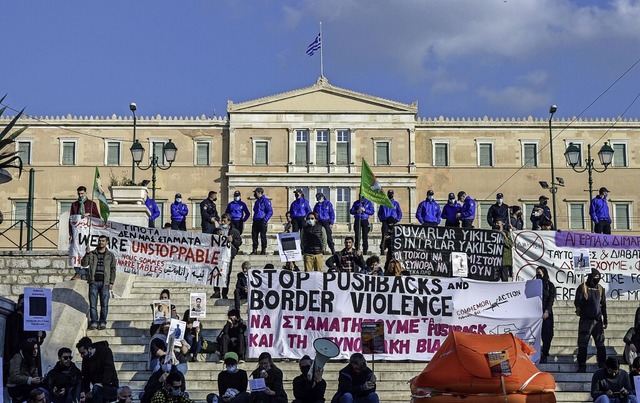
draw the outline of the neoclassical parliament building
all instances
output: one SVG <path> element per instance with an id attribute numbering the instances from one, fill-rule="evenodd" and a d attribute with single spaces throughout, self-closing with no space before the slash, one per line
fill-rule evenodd
<path id="1" fill-rule="evenodd" d="M 552 196 L 547 186 L 556 189 L 556 216 L 559 230 L 590 231 L 588 170 L 577 173 L 565 160 L 564 152 L 571 142 L 581 150 L 577 171 L 587 169 L 589 147 L 594 169 L 603 170 L 597 154 L 606 140 L 614 151 L 612 163 L 605 172 L 592 172 L 594 196 L 602 185 L 610 190 L 609 203 L 614 233 L 636 234 L 640 226 L 638 200 L 640 125 L 637 118 L 552 120 L 549 125 L 549 116 L 517 118 L 497 117 L 464 118 L 452 117 L 421 118 L 416 103 L 408 104 L 336 87 L 323 77 L 311 86 L 244 102 L 229 101 L 225 118 L 191 117 L 137 116 L 136 137 L 146 150 L 141 166 L 148 166 L 155 150 L 160 168 L 168 168 L 161 149 L 170 139 L 178 149 L 176 159 L 168 170 L 157 169 L 156 199 L 161 211 L 156 227 L 169 220 L 170 206 L 176 193 L 180 193 L 190 209 L 187 228 L 200 231 L 199 203 L 211 189 L 218 192 L 218 210 L 222 212 L 237 189 L 251 210 L 254 188 L 263 187 L 275 210 L 270 229 L 279 232 L 295 188 L 303 188 L 313 207 L 316 193 L 322 192 L 335 204 L 337 231 L 349 231 L 349 207 L 358 196 L 362 158 L 368 162 L 384 189 L 393 189 L 403 211 L 404 223 L 415 222 L 415 210 L 431 188 L 436 198 L 443 206 L 449 194 L 463 190 L 478 201 L 475 227 L 487 228 L 485 216 L 497 193 L 502 192 L 506 203 L 523 207 L 526 227 L 530 227 L 529 216 L 540 195 Z M 56 240 L 59 217 L 76 198 L 77 186 L 92 187 L 95 167 L 99 168 L 104 186 L 131 176 L 132 162 L 133 116 L 89 117 L 65 116 L 20 119 L 29 128 L 15 140 L 26 169 L 22 176 L 0 186 L 0 209 L 5 217 L 0 227 L 0 250 L 16 249 L 20 226 L 15 224 L 26 218 L 29 190 L 29 169 L 35 170 L 33 191 L 34 249 L 52 247 L 38 232 L 47 229 L 47 237 Z M 136 169 L 136 182 L 151 178 L 151 170 Z M 555 178 L 551 177 L 550 126 L 553 138 Z M 10 122 L 10 116 L 0 119 L 0 128 Z"/>

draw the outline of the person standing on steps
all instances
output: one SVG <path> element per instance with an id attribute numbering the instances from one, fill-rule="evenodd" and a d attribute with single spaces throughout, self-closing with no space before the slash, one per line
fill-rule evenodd
<path id="1" fill-rule="evenodd" d="M 254 191 L 255 202 L 253 208 L 252 239 L 252 254 L 254 255 L 258 254 L 258 238 L 260 239 L 261 245 L 260 255 L 266 255 L 267 241 L 267 227 L 269 219 L 273 216 L 273 211 L 271 203 L 264 193 L 264 189 L 261 187 L 257 187 Z"/>
<path id="2" fill-rule="evenodd" d="M 213 234 L 215 230 L 218 226 L 220 219 L 215 202 L 217 199 L 217 191 L 209 191 L 208 196 L 200 204 L 200 211 L 202 223 L 202 233 Z"/>
<path id="3" fill-rule="evenodd" d="M 601 274 L 597 269 L 593 268 L 586 281 L 577 287 L 575 297 L 574 304 L 576 308 L 576 313 L 579 317 L 578 336 L 578 350 L 577 355 L 578 369 L 578 373 L 586 373 L 587 348 L 589 343 L 589 339 L 593 337 L 597 353 L 597 361 L 600 368 L 604 367 L 606 355 L 604 331 L 607 327 L 608 322 L 606 304 L 606 293 L 603 287 L 599 283 L 601 279 Z"/>
<path id="4" fill-rule="evenodd" d="M 225 213 L 229 214 L 231 218 L 231 223 L 234 228 L 238 230 L 241 235 L 242 235 L 244 228 L 244 224 L 250 216 L 249 210 L 246 204 L 242 200 L 240 191 L 235 191 L 233 195 L 233 200 L 229 202 L 226 208 Z"/>
<path id="5" fill-rule="evenodd" d="M 294 190 L 294 194 L 295 200 L 291 204 L 289 210 L 291 214 L 292 224 L 292 232 L 299 232 L 304 228 L 307 215 L 312 212 L 309 202 L 305 199 L 302 189 L 298 188 Z"/>
<path id="6" fill-rule="evenodd" d="M 88 266 L 89 300 L 89 315 L 90 317 L 89 330 L 104 330 L 106 327 L 110 294 L 116 279 L 116 259 L 114 254 L 107 249 L 107 237 L 101 234 L 98 239 L 98 247 L 93 251 L 87 244 L 86 253 L 80 262 L 84 266 Z M 98 317 L 97 304 L 99 296 L 100 302 L 100 314 Z"/>

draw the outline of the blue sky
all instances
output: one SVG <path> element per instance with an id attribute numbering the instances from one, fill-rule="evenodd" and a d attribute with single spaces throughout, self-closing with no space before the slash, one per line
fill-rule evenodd
<path id="1" fill-rule="evenodd" d="M 24 0 L 4 2 L 0 7 L 0 34 L 2 38 L 2 55 L 0 63 L 0 94 L 9 93 L 5 103 L 34 115 L 129 115 L 128 103 L 137 102 L 139 115 L 199 116 L 226 115 L 226 100 L 240 102 L 312 85 L 319 77 L 320 56 L 307 57 L 305 49 L 318 33 L 318 22 L 323 22 L 324 72 L 331 84 L 364 93 L 407 103 L 418 101 L 420 117 L 547 117 L 549 104 L 558 104 L 558 117 L 575 117 L 640 59 L 640 0 L 397 0 L 253 1 L 235 0 L 174 2 L 165 0 L 47 1 Z M 640 117 L 640 102 L 632 103 L 640 91 L 640 63 L 584 113 L 583 117 Z"/>

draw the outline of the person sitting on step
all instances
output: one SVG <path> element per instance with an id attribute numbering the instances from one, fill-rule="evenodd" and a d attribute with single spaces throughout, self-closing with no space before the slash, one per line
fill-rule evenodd
<path id="1" fill-rule="evenodd" d="M 232 351 L 238 354 L 239 362 L 243 364 L 246 351 L 246 340 L 247 326 L 241 318 L 238 310 L 234 308 L 227 312 L 228 320 L 218 336 L 217 341 L 219 348 L 220 356 L 223 357 L 227 352 Z M 219 362 L 223 362 L 221 359 Z"/>

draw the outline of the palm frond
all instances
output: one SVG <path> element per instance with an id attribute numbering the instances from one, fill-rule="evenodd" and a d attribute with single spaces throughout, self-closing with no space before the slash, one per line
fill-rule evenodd
<path id="1" fill-rule="evenodd" d="M 13 168 L 18 169 L 19 177 L 20 177 L 23 170 L 23 163 L 19 155 L 19 152 L 14 150 L 8 151 L 2 151 L 7 149 L 14 144 L 16 138 L 28 128 L 28 126 L 21 127 L 12 133 L 11 132 L 17 122 L 23 114 L 24 108 L 9 122 L 9 124 L 0 131 L 0 169 Z M 0 117 L 7 108 L 7 106 L 0 108 Z M 0 104 L 3 102 L 7 95 L 5 94 L 0 100 Z"/>
<path id="2" fill-rule="evenodd" d="M 0 133 L 0 139 L 3 139 L 5 135 L 7 135 L 9 132 L 11 130 L 22 115 L 24 111 L 24 107 L 11 121 Z"/>

